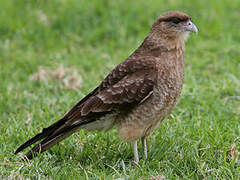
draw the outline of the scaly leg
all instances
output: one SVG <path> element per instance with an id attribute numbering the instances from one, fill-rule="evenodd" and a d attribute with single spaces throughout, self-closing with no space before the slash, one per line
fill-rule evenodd
<path id="1" fill-rule="evenodd" d="M 134 157 L 134 161 L 137 165 L 139 161 L 138 150 L 137 145 L 137 141 L 134 141 L 133 144 Z"/>
<path id="2" fill-rule="evenodd" d="M 147 158 L 147 148 L 146 137 L 143 137 L 141 138 L 142 142 L 142 146 L 144 154 L 145 161 Z"/>

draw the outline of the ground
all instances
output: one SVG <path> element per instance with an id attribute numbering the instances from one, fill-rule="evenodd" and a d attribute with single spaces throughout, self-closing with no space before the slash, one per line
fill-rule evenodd
<path id="1" fill-rule="evenodd" d="M 28 1 L 0 0 L 0 133 L 0 179 L 7 178 L 36 178 L 73 179 L 77 178 L 86 179 L 115 179 L 119 178 L 132 179 L 182 179 L 231 179 L 240 176 L 240 123 L 240 35 L 239 31 L 240 23 L 239 18 L 240 0 L 234 0 L 230 1 L 204 0 L 199 1 L 167 0 L 110 1 L 112 0 L 92 1 L 74 0 Z M 139 146 L 141 160 L 138 167 L 134 167 L 132 163 L 133 155 L 131 145 L 120 141 L 115 130 L 103 133 L 80 131 L 43 154 L 29 162 L 19 162 L 21 154 L 16 157 L 13 153 L 19 145 L 58 119 L 73 105 L 96 86 L 107 74 L 112 68 L 131 54 L 140 44 L 149 31 L 151 24 L 159 15 L 168 10 L 180 10 L 189 14 L 199 30 L 198 35 L 192 35 L 186 45 L 185 81 L 180 101 L 171 116 L 165 120 L 148 140 L 149 150 L 149 160 L 143 160 L 141 146 Z"/>

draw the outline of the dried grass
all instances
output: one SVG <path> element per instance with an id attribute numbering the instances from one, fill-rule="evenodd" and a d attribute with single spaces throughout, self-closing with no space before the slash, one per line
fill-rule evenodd
<path id="1" fill-rule="evenodd" d="M 53 69 L 45 67 L 39 67 L 37 72 L 31 75 L 30 78 L 31 81 L 40 81 L 44 82 L 49 81 L 60 81 L 60 83 L 64 89 L 76 89 L 81 88 L 82 80 L 82 78 L 78 72 L 75 68 L 69 68 L 65 67 L 61 64 L 55 69 Z"/>

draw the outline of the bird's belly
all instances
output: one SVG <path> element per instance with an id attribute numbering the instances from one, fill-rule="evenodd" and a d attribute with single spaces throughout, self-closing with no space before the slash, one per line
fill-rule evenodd
<path id="1" fill-rule="evenodd" d="M 142 137 L 151 135 L 151 134 L 158 126 L 171 112 L 175 106 L 177 102 L 182 86 L 180 82 L 180 84 L 174 87 L 168 86 L 163 86 L 155 88 L 153 93 L 150 98 L 143 103 L 138 106 L 129 113 L 121 117 L 117 120 L 118 124 L 118 129 L 120 138 L 126 141 L 134 141 Z"/>
<path id="2" fill-rule="evenodd" d="M 86 129 L 90 131 L 94 130 L 99 131 L 107 131 L 113 127 L 115 123 L 115 118 L 116 120 L 117 113 L 113 112 L 115 113 L 112 113 L 108 114 L 93 122 L 87 124 L 81 127 L 81 129 Z"/>

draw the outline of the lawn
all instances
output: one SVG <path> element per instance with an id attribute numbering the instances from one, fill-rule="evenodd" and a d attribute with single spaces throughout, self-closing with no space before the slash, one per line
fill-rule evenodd
<path id="1" fill-rule="evenodd" d="M 44 0 L 28 1 L 0 0 L 0 133 L 0 179 L 29 178 L 77 179 L 115 179 L 119 178 L 130 179 L 236 179 L 240 174 L 240 40 L 240 0 L 227 1 L 205 0 L 198 1 L 164 0 L 113 1 L 109 0 L 94 1 L 72 0 Z M 187 42 L 186 47 L 185 81 L 179 104 L 169 118 L 165 120 L 148 140 L 149 152 L 148 160 L 143 160 L 141 146 L 139 146 L 141 160 L 138 167 L 134 167 L 132 162 L 133 156 L 131 145 L 120 141 L 115 128 L 107 133 L 80 131 L 43 154 L 28 162 L 20 162 L 21 154 L 16 156 L 13 153 L 20 144 L 63 116 L 66 111 L 80 99 L 99 84 L 112 68 L 126 58 L 136 49 L 147 34 L 153 21 L 162 13 L 169 10 L 179 10 L 188 13 L 199 29 L 198 35 L 192 35 Z"/>

